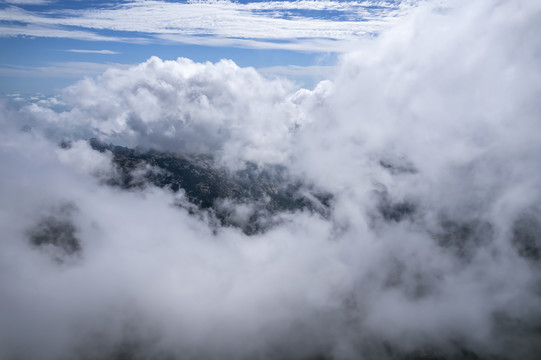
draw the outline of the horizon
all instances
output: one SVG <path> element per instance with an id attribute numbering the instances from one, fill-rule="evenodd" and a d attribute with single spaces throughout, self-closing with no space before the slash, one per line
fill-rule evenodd
<path id="1" fill-rule="evenodd" d="M 212 1 L 208 2 L 178 1 L 128 1 L 114 2 L 102 1 L 82 2 L 47 0 L 12 0 L 0 2 L 0 46 L 5 49 L 0 58 L 1 91 L 5 93 L 54 92 L 86 76 L 97 76 L 108 68 L 132 66 L 154 56 L 171 61 L 183 56 L 198 62 L 216 62 L 222 59 L 231 59 L 241 66 L 252 66 L 272 76 L 285 76 L 311 87 L 331 74 L 321 74 L 322 67 L 332 67 L 341 53 L 349 51 L 360 38 L 374 36 L 406 14 L 416 2 L 374 1 Z"/>

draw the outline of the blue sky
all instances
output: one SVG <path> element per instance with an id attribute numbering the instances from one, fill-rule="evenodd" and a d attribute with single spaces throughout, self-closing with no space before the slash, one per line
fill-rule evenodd
<path id="1" fill-rule="evenodd" d="M 235 1 L 115 1 L 4 0 L 0 2 L 0 79 L 0 93 L 52 92 L 68 85 L 85 76 L 95 76 L 109 67 L 122 67 L 142 62 L 152 56 L 168 59 L 186 57 L 199 62 L 208 61 L 215 62 L 223 58 L 231 59 L 241 66 L 252 66 L 269 75 L 287 75 L 301 82 L 320 77 L 341 53 L 350 49 L 359 37 L 374 36 L 406 12 L 414 1 Z"/>

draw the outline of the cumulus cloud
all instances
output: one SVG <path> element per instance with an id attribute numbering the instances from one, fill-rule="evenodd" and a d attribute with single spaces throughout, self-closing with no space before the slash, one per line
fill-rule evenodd
<path id="1" fill-rule="evenodd" d="M 77 127 L 86 134 L 90 132 L 104 140 L 133 146 L 137 145 L 185 153 L 212 153 L 220 151 L 232 161 L 236 159 L 271 162 L 284 162 L 291 132 L 303 122 L 308 120 L 302 103 L 308 104 L 311 91 L 301 89 L 301 97 L 291 83 L 281 79 L 267 80 L 251 68 L 241 68 L 228 59 L 215 63 L 195 63 L 188 59 L 180 58 L 176 61 L 166 61 L 153 57 L 146 62 L 128 69 L 110 69 L 96 79 L 88 78 L 66 89 L 62 98 L 73 110 L 57 114 L 46 107 L 32 106 L 25 109 L 28 113 L 42 119 L 47 119 L 47 123 L 61 133 L 65 133 L 65 127 Z M 321 86 L 313 94 L 319 93 Z"/>
<path id="2" fill-rule="evenodd" d="M 541 5 L 528 1 L 482 1 L 422 6 L 388 32 L 362 42 L 338 64 L 339 75 L 307 91 L 284 80 L 266 80 L 253 69 L 237 67 L 232 61 L 198 64 L 186 59 L 167 61 L 155 58 L 130 69 L 112 69 L 95 79 L 88 78 L 66 89 L 61 97 L 71 110 L 56 111 L 40 103 L 18 109 L 2 104 L 0 222 L 3 232 L 0 256 L 0 356 L 49 359 L 140 358 L 306 358 L 320 356 L 339 359 L 454 358 L 536 359 L 541 350 L 538 343 L 541 308 L 539 299 L 541 239 L 540 104 Z M 205 153 L 234 170 L 249 160 L 261 165 L 278 164 L 294 177 L 333 194 L 327 215 L 304 210 L 268 214 L 280 218 L 265 231 L 248 236 L 235 227 L 219 227 L 212 213 L 188 206 L 184 193 L 150 186 L 128 191 L 106 185 L 104 178 L 116 176 L 110 152 L 99 153 L 80 140 L 95 136 L 117 144 L 158 149 L 182 154 Z M 234 222 L 246 222 L 257 204 L 222 198 L 215 208 L 229 209 Z M 62 149 L 56 145 L 62 139 L 74 141 Z"/>

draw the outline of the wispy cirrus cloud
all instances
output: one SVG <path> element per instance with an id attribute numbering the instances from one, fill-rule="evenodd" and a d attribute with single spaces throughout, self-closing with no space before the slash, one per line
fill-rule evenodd
<path id="1" fill-rule="evenodd" d="M 96 76 L 111 68 L 125 68 L 131 66 L 127 64 L 107 63 L 81 62 L 55 62 L 42 66 L 0 65 L 0 76 L 10 76 L 43 77 L 56 77 L 77 79 L 86 76 Z"/>
<path id="2" fill-rule="evenodd" d="M 115 51 L 109 50 L 98 50 L 78 49 L 68 49 L 67 52 L 78 53 L 98 54 L 118 54 L 120 53 Z"/>
<path id="3" fill-rule="evenodd" d="M 48 38 L 66 38 L 87 41 L 106 41 L 121 42 L 142 43 L 149 40 L 139 37 L 130 37 L 104 36 L 91 31 L 81 30 L 69 29 L 48 25 L 47 26 L 31 24 L 29 23 L 21 25 L 2 24 L 0 21 L 0 37 L 13 37 L 18 36 Z"/>
<path id="4" fill-rule="evenodd" d="M 10 4 L 21 5 L 44 5 L 49 4 L 54 2 L 54 0 L 4 0 L 3 2 Z"/>
<path id="5" fill-rule="evenodd" d="M 10 7 L 0 10 L 0 22 L 13 22 L 58 28 L 68 32 L 64 36 L 69 37 L 69 31 L 112 32 L 111 36 L 118 32 L 137 34 L 172 42 L 221 46 L 232 46 L 254 48 L 272 48 L 307 51 L 343 51 L 344 44 L 358 37 L 378 33 L 392 23 L 414 5 L 414 1 L 398 3 L 387 1 L 374 2 L 370 1 L 305 1 L 293 2 L 287 1 L 247 3 L 243 4 L 235 2 L 223 1 L 176 3 L 161 1 L 131 1 L 117 6 L 87 9 L 60 9 L 38 12 L 24 10 L 18 7 Z M 13 36 L 19 34 L 13 32 L 7 33 L 0 29 L 0 35 Z"/>

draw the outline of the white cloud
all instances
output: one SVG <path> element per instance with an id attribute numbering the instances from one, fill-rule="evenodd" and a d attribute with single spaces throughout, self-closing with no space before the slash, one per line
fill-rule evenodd
<path id="1" fill-rule="evenodd" d="M 82 53 L 101 54 L 119 54 L 119 52 L 108 50 L 97 50 L 79 49 L 70 49 L 65 51 L 68 51 L 66 52 Z"/>
<path id="2" fill-rule="evenodd" d="M 208 46 L 225 47 L 233 47 L 253 49 L 272 50 L 286 50 L 295 51 L 318 52 L 343 52 L 352 47 L 351 40 L 337 41 L 333 39 L 317 38 L 303 39 L 299 41 L 293 40 L 283 42 L 278 39 L 271 40 L 263 39 L 255 39 L 233 38 L 217 36 L 204 37 L 204 45 Z M 156 34 L 156 38 L 167 42 L 198 45 L 201 45 L 201 36 L 170 34 Z"/>
<path id="3" fill-rule="evenodd" d="M 312 84 L 317 83 L 325 79 L 332 78 L 336 68 L 333 66 L 320 65 L 304 66 L 289 65 L 287 66 L 277 66 L 258 68 L 257 71 L 261 74 L 267 77 L 281 77 L 295 81 L 308 82 Z"/>
<path id="4" fill-rule="evenodd" d="M 49 4 L 55 2 L 55 0 L 4 0 L 5 3 L 19 5 L 44 5 Z"/>
<path id="5" fill-rule="evenodd" d="M 43 26 L 30 24 L 28 25 L 0 25 L 0 37 L 7 37 L 21 36 L 34 37 L 59 38 L 68 38 L 89 41 L 115 41 L 139 43 L 145 43 L 147 40 L 140 38 L 125 38 L 110 36 L 103 36 L 87 31 L 63 29 L 49 26 Z"/>
<path id="6" fill-rule="evenodd" d="M 251 68 L 240 68 L 231 61 L 223 60 L 215 64 L 208 63 L 200 64 L 181 58 L 176 61 L 164 61 L 154 57 L 144 63 L 128 69 L 110 69 L 95 80 L 88 78 L 65 90 L 64 98 L 73 110 L 60 114 L 61 123 L 72 122 L 82 128 L 91 129 L 108 141 L 115 141 L 189 153 L 212 152 L 221 151 L 224 158 L 233 161 L 239 159 L 272 162 L 282 162 L 286 153 L 291 130 L 299 125 L 303 118 L 301 102 L 293 103 L 290 98 L 296 93 L 293 85 L 285 80 L 267 80 Z M 31 107 L 27 111 L 38 114 L 49 110 L 39 107 Z M 51 125 L 57 126 L 57 119 Z"/>
<path id="7" fill-rule="evenodd" d="M 19 66 L 0 67 L 0 75 L 7 76 L 11 76 L 15 75 L 29 77 L 45 77 L 68 78 L 79 79 L 85 76 L 96 76 L 112 68 L 128 68 L 133 65 L 126 64 L 108 63 L 76 62 L 59 62 L 57 63 L 52 63 L 47 66 Z"/>
<path id="8" fill-rule="evenodd" d="M 344 46 L 356 37 L 378 32 L 395 22 L 397 16 L 406 13 L 411 4 L 391 5 L 384 2 L 316 2 L 312 1 L 290 2 L 271 2 L 243 4 L 229 1 L 180 3 L 156 1 L 128 2 L 112 8 L 101 9 L 56 11 L 55 16 L 27 11 L 13 7 L 0 10 L 0 21 L 15 21 L 45 27 L 71 26 L 91 30 L 108 30 L 146 33 L 175 42 L 207 44 L 218 46 L 238 46 L 247 47 L 289 49 L 305 51 L 344 51 Z M 286 18 L 280 12 L 290 10 L 333 11 L 343 12 L 345 16 L 353 17 L 355 21 L 327 18 L 314 18 L 298 15 Z M 16 27 L 10 32 L 0 28 L 0 34 L 13 36 L 11 32 L 23 29 Z M 276 12 L 253 12 L 257 10 L 272 10 Z M 280 40 L 277 42 L 269 42 L 269 40 Z M 69 37 L 69 33 L 61 32 Z"/>
<path id="9" fill-rule="evenodd" d="M 102 153 L 92 150 L 87 142 L 83 140 L 79 140 L 69 144 L 69 149 L 64 149 L 60 148 L 56 150 L 60 163 L 64 164 L 82 174 L 105 178 L 114 176 L 114 168 L 112 164 L 112 157 L 110 152 L 106 153 Z"/>
<path id="10" fill-rule="evenodd" d="M 334 80 L 322 82 L 312 90 L 296 89 L 288 82 L 266 80 L 252 68 L 240 68 L 230 61 L 200 64 L 184 59 L 165 61 L 155 58 L 129 69 L 111 69 L 96 79 L 86 79 L 65 90 L 61 99 L 72 106 L 71 112 L 56 112 L 38 104 L 16 110 L 3 103 L 0 132 L 0 164 L 4 171 L 0 181 L 0 226 L 3 230 L 0 255 L 0 355 L 45 359 L 106 358 L 131 345 L 139 357 L 175 356 L 185 358 L 304 358 L 317 355 L 343 359 L 400 357 L 405 354 L 451 358 L 471 353 L 478 357 L 535 360 L 539 354 L 541 217 L 540 125 L 541 54 L 540 4 L 529 1 L 463 1 L 452 2 L 444 11 L 428 3 L 387 33 L 358 43 L 358 51 L 343 57 Z M 314 183 L 334 194 L 329 219 L 304 212 L 281 213 L 282 221 L 265 233 L 249 237 L 234 228 L 212 228 L 208 215 L 193 216 L 172 204 L 186 199 L 163 190 L 121 191 L 100 184 L 86 173 L 107 169 L 107 155 L 94 153 L 80 141 L 70 150 L 62 150 L 39 134 L 50 137 L 102 135 L 107 140 L 186 151 L 210 151 L 232 162 L 241 159 L 280 163 L 306 183 Z M 59 220 L 73 222 L 83 249 L 81 257 L 61 265 L 28 244 L 27 231 L 44 218 L 62 216 L 57 209 L 69 201 L 79 209 Z M 251 205 L 224 201 L 240 222 L 245 220 Z M 22 134 L 17 129 L 29 123 L 33 130 Z"/>

